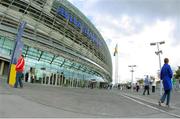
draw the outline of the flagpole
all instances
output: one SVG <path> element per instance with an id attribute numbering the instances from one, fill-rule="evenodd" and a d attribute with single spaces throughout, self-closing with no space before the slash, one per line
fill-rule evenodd
<path id="1" fill-rule="evenodd" d="M 118 82 L 118 52 L 115 57 L 115 84 L 119 83 Z"/>
<path id="2" fill-rule="evenodd" d="M 119 81 L 118 80 L 118 44 L 116 44 L 115 51 L 114 50 L 115 62 L 115 77 L 114 82 L 116 85 Z"/>

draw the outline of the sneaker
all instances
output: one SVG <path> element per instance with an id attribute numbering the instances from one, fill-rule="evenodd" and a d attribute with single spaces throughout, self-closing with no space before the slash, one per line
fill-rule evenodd
<path id="1" fill-rule="evenodd" d="M 159 106 L 161 106 L 161 101 L 158 102 Z"/>

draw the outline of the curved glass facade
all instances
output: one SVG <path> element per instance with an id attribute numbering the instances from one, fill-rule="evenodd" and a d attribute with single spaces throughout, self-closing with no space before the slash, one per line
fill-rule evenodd
<path id="1" fill-rule="evenodd" d="M 55 80 L 53 83 L 53 79 L 57 79 L 59 77 L 65 77 L 65 84 L 74 85 L 74 80 L 79 85 L 83 85 L 90 80 L 95 80 L 98 82 L 111 82 L 112 78 L 112 63 L 110 54 L 107 46 L 103 38 L 97 30 L 87 18 L 76 8 L 72 4 L 65 0 L 0 0 L 0 57 L 5 57 L 10 59 L 11 54 L 14 46 L 14 41 L 17 31 L 18 26 L 21 21 L 26 21 L 27 23 L 23 37 L 24 46 L 23 53 L 25 56 L 26 65 L 25 68 L 25 72 L 31 72 L 34 76 L 37 81 L 44 84 L 59 84 L 63 82 Z"/>

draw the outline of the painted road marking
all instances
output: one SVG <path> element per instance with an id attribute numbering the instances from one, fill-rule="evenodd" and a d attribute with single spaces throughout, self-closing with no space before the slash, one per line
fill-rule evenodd
<path id="1" fill-rule="evenodd" d="M 147 102 L 147 100 L 148 99 L 149 100 L 148 98 L 146 99 L 144 99 L 140 97 L 129 94 L 125 93 L 123 93 L 123 94 L 128 96 L 134 98 Z M 180 111 L 180 108 L 175 106 L 170 106 L 174 109 L 179 109 Z M 157 104 L 159 100 L 157 100 L 157 103 L 153 102 L 150 102 L 151 103 L 157 105 Z M 149 102 L 148 102 L 148 103 L 149 103 Z"/>
<path id="2" fill-rule="evenodd" d="M 173 116 L 177 118 L 180 118 L 180 115 L 179 115 L 172 113 L 166 111 L 155 107 L 144 103 L 140 101 L 134 99 L 129 96 L 128 96 L 124 94 L 119 94 L 122 96 L 136 102 L 140 104 L 153 109 L 167 114 Z"/>

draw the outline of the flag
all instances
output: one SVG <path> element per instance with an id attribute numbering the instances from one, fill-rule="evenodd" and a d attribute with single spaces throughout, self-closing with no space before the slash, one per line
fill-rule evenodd
<path id="1" fill-rule="evenodd" d="M 118 52 L 118 44 L 116 44 L 114 54 L 115 57 Z"/>
<path id="2" fill-rule="evenodd" d="M 22 21 L 24 22 L 21 22 L 19 26 L 18 33 L 17 33 L 14 47 L 10 62 L 9 73 L 7 82 L 10 86 L 14 86 L 15 82 L 16 74 L 15 66 L 19 57 L 22 53 L 23 47 L 24 45 L 21 39 L 22 38 L 26 23 L 27 22 Z"/>
<path id="3" fill-rule="evenodd" d="M 22 40 L 18 40 L 16 44 L 15 51 L 14 49 L 14 54 L 11 60 L 12 60 L 11 63 L 12 64 L 16 64 L 18 59 L 22 53 L 23 48 L 24 44 L 23 44 Z"/>
<path id="4" fill-rule="evenodd" d="M 24 30 L 26 23 L 27 22 L 22 21 L 24 22 L 21 22 L 19 27 L 18 32 L 16 37 L 14 49 L 11 57 L 11 62 L 9 63 L 14 64 L 18 63 L 17 62 L 18 57 L 19 59 L 20 54 L 22 54 L 22 50 L 24 45 L 21 39 L 23 35 Z"/>

